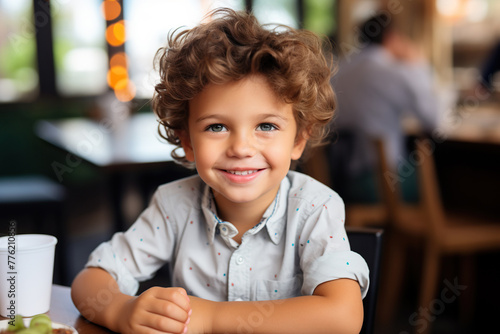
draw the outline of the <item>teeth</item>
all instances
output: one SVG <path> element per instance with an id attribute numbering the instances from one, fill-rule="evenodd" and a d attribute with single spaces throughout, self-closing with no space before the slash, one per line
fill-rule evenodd
<path id="1" fill-rule="evenodd" d="M 258 171 L 259 170 L 251 170 L 239 171 L 235 171 L 229 170 L 226 172 L 228 172 L 235 175 L 243 175 L 241 176 L 252 174 Z"/>

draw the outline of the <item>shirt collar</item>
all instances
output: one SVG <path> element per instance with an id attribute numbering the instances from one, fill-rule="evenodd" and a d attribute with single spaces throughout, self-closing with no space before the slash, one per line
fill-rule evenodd
<path id="1" fill-rule="evenodd" d="M 208 242 L 211 244 L 213 243 L 215 233 L 217 225 L 222 222 L 218 217 L 216 211 L 216 207 L 214 199 L 210 187 L 204 183 L 204 187 L 202 199 L 202 209 L 205 220 L 207 225 L 206 228 Z"/>
<path id="2" fill-rule="evenodd" d="M 266 228 L 270 238 L 274 244 L 279 244 L 280 241 L 284 233 L 286 221 L 286 215 L 288 194 L 290 186 L 290 182 L 286 176 L 282 181 L 276 197 L 266 210 L 260 222 L 248 231 L 252 234 L 255 234 L 265 227 Z M 217 216 L 216 207 L 212 192 L 209 186 L 205 184 L 202 199 L 202 210 L 206 223 L 206 229 L 208 242 L 212 245 L 217 229 L 217 225 L 224 222 Z"/>
<path id="3" fill-rule="evenodd" d="M 280 241 L 285 231 L 288 196 L 289 191 L 290 187 L 290 182 L 288 178 L 289 177 L 285 177 L 280 184 L 280 188 L 275 199 L 271 205 L 267 209 L 263 216 L 262 222 L 266 226 L 269 236 L 273 243 L 277 245 Z"/>

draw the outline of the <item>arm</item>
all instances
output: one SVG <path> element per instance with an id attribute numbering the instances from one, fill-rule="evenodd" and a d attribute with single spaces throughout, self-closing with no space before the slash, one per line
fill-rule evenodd
<path id="1" fill-rule="evenodd" d="M 304 296 L 281 300 L 252 302 L 212 302 L 193 297 L 191 297 L 191 304 L 193 309 L 192 320 L 189 330 L 194 333 L 199 333 L 196 329 L 202 326 L 206 329 L 203 333 L 288 333 L 359 333 L 363 319 L 363 307 L 359 284 L 355 280 L 345 279 L 340 279 L 326 282 L 317 287 L 312 296 Z"/>
<path id="2" fill-rule="evenodd" d="M 71 294 L 73 302 L 84 317 L 91 321 L 120 333 L 182 333 L 186 331 L 191 309 L 187 295 L 184 289 L 178 288 L 152 288 L 137 297 L 124 294 L 119 291 L 118 285 L 110 274 L 99 268 L 87 268 L 78 274 L 72 285 Z"/>

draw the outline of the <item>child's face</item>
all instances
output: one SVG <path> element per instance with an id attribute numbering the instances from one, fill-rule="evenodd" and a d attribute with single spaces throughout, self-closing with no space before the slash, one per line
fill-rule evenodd
<path id="1" fill-rule="evenodd" d="M 263 76 L 250 76 L 238 82 L 221 85 L 209 85 L 190 102 L 189 109 L 188 131 L 179 133 L 187 159 L 195 162 L 198 173 L 203 180 L 212 188 L 217 202 L 222 201 L 233 203 L 261 203 L 266 206 L 272 202 L 279 188 L 280 183 L 288 171 L 292 160 L 299 159 L 304 149 L 307 140 L 297 134 L 297 126 L 292 109 L 292 105 L 279 101 L 270 88 Z"/>

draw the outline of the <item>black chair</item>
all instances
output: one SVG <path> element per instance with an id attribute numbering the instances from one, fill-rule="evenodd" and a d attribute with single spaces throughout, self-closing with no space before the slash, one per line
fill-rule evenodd
<path id="1" fill-rule="evenodd" d="M 364 258 L 368 265 L 370 271 L 369 275 L 370 281 L 370 286 L 367 295 L 363 300 L 364 312 L 364 319 L 362 328 L 360 334 L 369 334 L 374 332 L 374 327 L 379 280 L 382 245 L 383 229 L 369 228 L 346 227 L 347 234 L 352 251 L 356 252 Z"/>
<path id="2" fill-rule="evenodd" d="M 18 232 L 26 233 L 46 233 L 53 234 L 58 240 L 55 263 L 54 279 L 55 283 L 64 284 L 69 284 L 66 259 L 67 245 L 65 226 L 63 220 L 64 205 L 66 197 L 66 192 L 65 187 L 54 181 L 46 177 L 37 175 L 0 177 L 0 218 L 4 221 L 15 220 L 17 223 L 18 217 L 30 217 L 35 223 L 34 229 L 25 229 L 24 223 L 18 221 Z M 0 231 L 0 235 L 7 233 L 6 228 L 5 231 Z M 43 226 L 49 221 L 50 226 Z"/>

